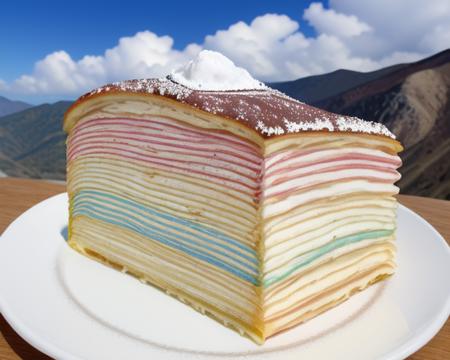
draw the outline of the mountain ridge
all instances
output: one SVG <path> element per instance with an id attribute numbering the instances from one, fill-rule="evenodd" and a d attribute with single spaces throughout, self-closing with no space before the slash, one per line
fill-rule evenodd
<path id="1" fill-rule="evenodd" d="M 369 72 L 361 72 L 345 69 L 339 69 L 332 72 L 319 75 L 314 75 L 290 81 L 283 82 L 269 83 L 269 86 L 281 91 L 294 98 L 312 105 L 317 102 L 327 97 L 335 95 L 355 87 L 365 82 L 369 81 L 374 77 L 394 71 L 401 67 L 408 65 L 406 64 L 399 64 Z"/>
<path id="2" fill-rule="evenodd" d="M 33 107 L 33 105 L 29 104 L 28 103 L 16 100 L 11 100 L 3 96 L 0 96 L 0 117 L 1 117 L 17 112 L 24 110 L 28 108 Z"/>
<path id="3" fill-rule="evenodd" d="M 308 99 L 310 104 L 326 110 L 382 123 L 394 132 L 406 149 L 400 155 L 404 164 L 400 170 L 402 177 L 398 184 L 402 193 L 446 199 L 450 199 L 450 49 L 414 63 L 396 65 L 366 73 L 362 73 L 343 69 L 326 74 L 304 78 L 289 82 L 271 84 L 271 86 L 301 101 Z M 44 104 L 0 117 L 0 175 L 46 178 L 61 180 L 65 178 L 65 134 L 62 129 L 63 114 L 72 102 L 62 101 L 52 104 Z"/>
<path id="4" fill-rule="evenodd" d="M 339 96 L 340 102 L 345 105 L 348 102 L 355 102 L 362 98 L 362 97 L 385 91 L 403 81 L 409 76 L 417 72 L 428 69 L 438 67 L 446 63 L 450 62 L 450 48 L 432 56 L 414 63 L 404 64 L 399 68 L 387 74 L 385 74 L 373 80 L 342 92 Z M 329 97 L 313 103 L 315 106 L 328 109 L 334 109 L 335 112 L 341 112 L 340 107 L 336 106 L 336 97 Z"/>

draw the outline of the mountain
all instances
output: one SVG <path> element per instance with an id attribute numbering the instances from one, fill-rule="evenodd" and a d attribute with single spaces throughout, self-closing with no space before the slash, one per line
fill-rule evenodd
<path id="1" fill-rule="evenodd" d="M 33 106 L 24 102 L 10 100 L 4 97 L 0 96 L 0 117 L 27 109 L 28 108 L 32 107 Z"/>
<path id="2" fill-rule="evenodd" d="M 70 105 L 70 101 L 61 101 L 53 104 L 45 104 L 27 109 L 7 116 L 0 117 L 0 170 L 9 176 L 40 178 L 63 180 L 65 176 L 65 134 L 62 129 L 63 114 Z"/>
<path id="3" fill-rule="evenodd" d="M 405 147 L 405 151 L 401 155 L 404 164 L 401 169 L 402 179 L 398 182 L 402 193 L 439 198 L 450 199 L 450 49 L 415 63 L 397 65 L 367 73 L 344 70 L 282 83 L 275 83 L 270 85 L 293 97 L 330 111 L 350 115 L 385 124 L 394 132 Z M 63 101 L 53 104 L 46 104 L 34 107 L 6 116 L 0 117 L 0 175 L 56 179 L 65 179 L 65 135 L 62 130 L 62 119 L 65 111 L 72 102 Z"/>
<path id="4" fill-rule="evenodd" d="M 270 87 L 277 89 L 293 97 L 309 104 L 318 102 L 326 98 L 334 96 L 345 91 L 383 76 L 407 66 L 407 64 L 399 64 L 375 71 L 366 73 L 342 69 L 337 70 L 333 72 L 325 74 L 307 77 L 291 81 L 272 83 L 269 84 Z"/>
<path id="5" fill-rule="evenodd" d="M 360 117 L 364 119 L 383 123 L 395 133 L 406 149 L 400 155 L 404 163 L 400 170 L 402 177 L 398 184 L 402 193 L 446 199 L 450 199 L 450 50 L 447 50 L 415 63 L 398 65 L 368 73 L 364 73 L 342 70 L 331 73 L 297 80 L 292 82 L 271 85 L 300 100 L 309 99 L 311 104 L 333 112 Z"/>

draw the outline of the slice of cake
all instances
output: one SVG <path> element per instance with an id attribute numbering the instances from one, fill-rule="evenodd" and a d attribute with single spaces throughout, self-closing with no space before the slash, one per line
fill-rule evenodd
<path id="1" fill-rule="evenodd" d="M 80 253 L 133 275 L 161 289 L 261 344 L 269 337 L 303 322 L 340 303 L 356 292 L 394 273 L 397 186 L 400 144 L 383 125 L 326 112 L 295 100 L 256 81 L 246 72 L 218 53 L 203 51 L 184 68 L 163 79 L 134 80 L 106 85 L 81 97 L 66 113 L 68 190 L 70 201 L 69 244 Z"/>

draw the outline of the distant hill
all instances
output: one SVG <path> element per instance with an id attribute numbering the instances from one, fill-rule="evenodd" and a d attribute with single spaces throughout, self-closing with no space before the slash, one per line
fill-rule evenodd
<path id="1" fill-rule="evenodd" d="M 327 74 L 302 79 L 291 82 L 271 85 L 300 100 L 308 99 L 311 104 L 333 112 L 360 117 L 364 119 L 383 123 L 394 132 L 405 147 L 405 151 L 401 155 L 404 164 L 400 170 L 402 177 L 399 184 L 402 193 L 446 199 L 450 199 L 450 49 L 415 63 L 398 65 L 368 73 L 364 73 L 342 70 Z"/>
<path id="2" fill-rule="evenodd" d="M 10 100 L 4 97 L 0 96 L 0 117 L 27 109 L 28 108 L 32 107 L 33 106 L 24 102 Z"/>
<path id="3" fill-rule="evenodd" d="M 64 113 L 72 102 L 62 101 L 54 104 L 46 104 L 34 107 L 9 115 L 0 118 L 0 170 L 9 176 L 65 180 L 65 135 L 62 129 L 62 121 Z"/>

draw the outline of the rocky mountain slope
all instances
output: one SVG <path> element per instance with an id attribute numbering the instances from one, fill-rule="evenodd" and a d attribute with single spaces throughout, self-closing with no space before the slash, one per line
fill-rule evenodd
<path id="1" fill-rule="evenodd" d="M 406 149 L 401 155 L 404 164 L 401 169 L 402 178 L 399 184 L 402 193 L 446 199 L 450 199 L 450 49 L 413 64 L 400 65 L 374 72 L 350 76 L 353 80 L 347 80 L 346 84 L 360 82 L 357 86 L 350 88 L 346 85 L 341 85 L 340 89 L 348 88 L 332 95 L 326 91 L 320 96 L 316 95 L 312 97 L 316 101 L 309 101 L 314 105 L 334 112 L 351 115 L 385 124 L 395 133 Z M 291 96 L 302 100 L 302 95 L 286 88 L 282 89 Z M 330 76 L 330 83 L 336 80 L 336 72 L 322 75 L 322 81 L 326 83 L 323 77 Z"/>
<path id="2" fill-rule="evenodd" d="M 384 123 L 395 133 L 406 149 L 401 155 L 404 164 L 401 169 L 402 177 L 399 183 L 402 193 L 450 199 L 450 49 L 413 64 L 402 64 L 367 73 L 344 70 L 340 70 L 327 74 L 305 78 L 289 82 L 270 84 L 293 97 L 334 112 L 356 116 L 369 120 Z M 0 175 L 58 179 L 65 179 L 65 135 L 62 130 L 62 117 L 70 102 L 65 101 L 52 104 L 46 104 L 5 116 L 0 117 Z"/>
<path id="3" fill-rule="evenodd" d="M 65 135 L 62 129 L 62 119 L 65 111 L 72 102 L 62 101 L 54 104 L 45 104 L 12 114 L 0 118 L 0 170 L 9 176 L 41 178 L 63 180 L 65 176 Z"/>

